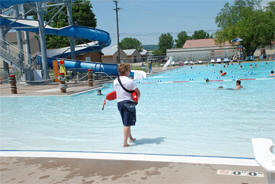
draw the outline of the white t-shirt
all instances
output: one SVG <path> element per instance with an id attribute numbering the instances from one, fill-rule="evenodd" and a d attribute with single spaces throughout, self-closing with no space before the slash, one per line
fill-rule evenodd
<path id="1" fill-rule="evenodd" d="M 117 102 L 125 101 L 126 100 L 133 101 L 131 93 L 126 92 L 121 86 L 119 82 L 118 83 L 118 79 L 115 79 L 113 83 L 115 91 L 116 91 L 117 97 Z M 135 82 L 131 78 L 124 76 L 119 76 L 122 84 L 124 87 L 125 88 L 131 91 L 135 90 L 137 87 Z"/>

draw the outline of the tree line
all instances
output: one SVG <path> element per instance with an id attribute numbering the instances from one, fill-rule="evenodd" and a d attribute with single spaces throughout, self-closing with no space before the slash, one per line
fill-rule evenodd
<path id="1" fill-rule="evenodd" d="M 154 54 L 165 54 L 167 49 L 176 48 L 182 48 L 186 40 L 195 39 L 214 38 L 217 43 L 223 43 L 227 41 L 230 41 L 235 38 L 241 38 L 242 41 L 239 43 L 243 49 L 244 56 L 249 56 L 253 55 L 256 49 L 271 45 L 275 38 L 275 1 L 270 1 L 265 8 L 261 7 L 261 0 L 236 0 L 231 4 L 227 2 L 217 15 L 215 21 L 218 27 L 218 30 L 213 36 L 203 30 L 198 30 L 194 32 L 192 36 L 188 36 L 187 31 L 182 31 L 177 35 L 177 39 L 174 40 L 170 33 L 164 33 L 159 36 L 158 49 Z M 96 27 L 96 19 L 94 14 L 92 11 L 92 6 L 89 0 L 78 0 L 72 4 L 74 24 L 83 26 Z M 59 47 L 69 46 L 68 38 L 53 36 L 47 36 L 47 48 L 61 48 Z M 142 49 L 142 43 L 135 38 L 125 38 L 119 43 L 120 49 L 136 49 L 140 52 Z M 66 9 L 64 8 L 58 16 L 51 21 L 50 25 L 53 27 L 63 27 L 68 25 L 66 18 Z M 57 10 L 49 10 L 51 13 L 45 16 L 45 20 L 50 20 L 50 17 L 55 14 Z M 77 40 L 77 44 L 83 42 L 83 40 Z"/>
<path id="2" fill-rule="evenodd" d="M 165 53 L 167 49 L 175 47 L 178 48 L 182 48 L 186 40 L 194 39 L 198 39 L 211 38 L 214 36 L 209 34 L 203 30 L 197 30 L 199 31 L 195 31 L 192 36 L 188 36 L 186 31 L 183 31 L 178 34 L 176 40 L 173 40 L 173 38 L 171 34 L 169 33 L 163 34 L 159 37 L 159 41 L 158 46 L 159 49 L 154 51 L 153 53 L 156 55 L 160 55 Z M 120 43 L 120 45 L 119 45 L 121 49 L 136 49 L 139 51 L 143 50 L 142 49 L 142 44 L 138 39 L 134 38 L 124 38 Z M 174 44 L 175 41 L 175 46 Z"/>
<path id="3" fill-rule="evenodd" d="M 195 30 L 192 36 L 188 36 L 187 32 L 186 31 L 182 31 L 177 35 L 177 39 L 174 40 L 172 35 L 169 33 L 164 33 L 160 35 L 158 44 L 159 48 L 159 49 L 153 52 L 154 54 L 158 55 L 165 54 L 167 49 L 176 48 L 182 48 L 185 43 L 187 40 L 196 39 L 200 39 L 213 38 L 213 35 L 211 35 L 205 31 L 203 30 L 197 30 L 196 32 Z"/>
<path id="4" fill-rule="evenodd" d="M 261 6 L 261 0 L 235 0 L 233 4 L 231 5 L 227 2 L 221 10 L 216 17 L 216 23 L 219 29 L 214 35 L 211 35 L 217 43 L 224 43 L 227 41 L 232 42 L 230 41 L 236 38 L 240 38 L 242 41 L 238 44 L 242 45 L 244 57 L 253 55 L 257 48 L 262 48 L 268 45 L 272 45 L 272 41 L 275 41 L 275 0 L 268 3 L 267 7 L 263 8 Z M 209 34 L 202 30 L 198 30 L 200 31 L 195 31 L 191 38 L 188 36 L 185 31 L 180 32 L 177 37 L 175 47 L 174 44 L 173 38 L 170 33 L 162 34 L 159 38 L 159 50 L 154 53 L 158 54 L 165 54 L 167 49 L 170 49 L 174 47 L 178 48 L 182 48 L 186 40 L 194 39 L 198 39 L 209 38 Z"/>

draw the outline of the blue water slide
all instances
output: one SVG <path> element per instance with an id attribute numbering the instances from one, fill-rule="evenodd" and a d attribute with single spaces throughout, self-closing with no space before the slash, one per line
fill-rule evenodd
<path id="1" fill-rule="evenodd" d="M 61 28 L 53 28 L 48 26 L 46 27 L 45 28 L 45 34 L 61 36 L 78 38 L 81 39 L 87 39 L 93 41 L 98 41 L 98 45 L 102 47 L 101 48 L 109 46 L 111 43 L 111 41 L 109 33 L 103 30 L 82 26 L 69 26 Z M 38 27 L 34 27 L 34 22 L 36 22 L 37 21 L 30 20 L 22 22 L 20 20 L 15 22 L 15 19 L 7 17 L 2 15 L 1 17 L 0 15 L 0 24 L 1 26 L 5 25 L 11 28 L 21 31 L 25 31 L 38 33 L 39 32 L 39 28 Z"/>
<path id="2" fill-rule="evenodd" d="M 93 50 L 101 51 L 101 49 L 110 45 L 111 41 L 109 33 L 103 30 L 88 27 L 80 26 L 69 26 L 61 28 L 54 28 L 47 26 L 45 29 L 45 34 L 55 35 L 62 36 L 78 38 L 83 39 L 87 39 L 93 41 L 98 41 L 98 44 L 95 45 Z M 104 72 L 110 75 L 118 75 L 117 68 L 118 68 L 117 64 L 94 63 L 88 62 L 79 61 L 65 60 L 65 67 L 68 69 L 73 69 L 81 71 L 85 71 L 91 68 L 95 72 Z M 33 20 L 27 21 L 14 21 L 14 19 L 2 15 L 0 18 L 0 26 L 7 26 L 16 30 L 32 32 L 38 33 L 39 31 L 38 27 L 33 26 L 35 25 Z M 40 1 L 38 0 L 33 1 L 29 0 L 10 0 L 6 2 L 9 2 L 10 4 L 13 2 L 18 4 L 24 2 L 26 3 Z M 60 60 L 57 58 L 48 58 L 49 66 L 52 66 L 52 60 Z M 41 56 L 37 59 L 41 61 Z M 1 2 L 1 6 L 4 6 Z M 6 3 L 5 6 L 8 6 Z"/>
<path id="3" fill-rule="evenodd" d="M 108 32 L 98 29 L 88 27 L 80 26 L 68 26 L 59 29 L 57 28 L 45 28 L 45 34 L 61 36 L 78 38 L 81 39 L 87 39 L 92 41 L 96 41 L 100 42 L 97 44 L 102 47 L 101 48 L 109 46 L 111 42 L 111 40 Z M 17 30 L 27 31 L 31 32 L 35 32 L 38 33 L 38 28 L 18 28 Z"/>
<path id="4" fill-rule="evenodd" d="M 78 71 L 87 72 L 89 68 L 93 70 L 93 72 L 103 72 L 109 75 L 113 76 L 117 76 L 118 74 L 118 65 L 116 64 L 98 63 L 85 62 L 81 61 L 76 61 L 68 60 L 64 59 L 64 62 L 66 69 L 70 70 L 74 70 Z M 52 61 L 55 60 L 61 60 L 58 58 L 48 58 L 50 68 L 51 66 L 52 68 Z M 38 60 L 40 59 L 39 57 Z"/>
<path id="5" fill-rule="evenodd" d="M 64 63 L 67 70 L 72 70 L 82 72 L 86 72 L 89 70 L 87 69 L 92 69 L 93 72 L 103 72 L 111 76 L 118 76 L 118 65 L 116 64 L 98 63 L 85 62 L 81 61 L 76 61 L 68 60 L 64 59 Z M 50 68 L 51 66 L 52 68 L 52 61 L 55 60 L 60 60 L 60 58 L 48 58 Z M 134 78 L 134 72 L 130 72 L 130 77 Z M 38 61 L 41 60 L 41 56 L 38 56 Z"/>

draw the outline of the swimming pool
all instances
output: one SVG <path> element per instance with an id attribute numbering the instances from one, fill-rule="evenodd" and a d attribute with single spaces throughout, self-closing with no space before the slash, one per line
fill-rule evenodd
<path id="1" fill-rule="evenodd" d="M 105 96 L 97 96 L 95 91 L 73 96 L 59 97 L 52 96 L 44 97 L 0 98 L 1 122 L 0 135 L 1 139 L 0 150 L 47 150 L 121 152 L 163 154 L 222 156 L 253 157 L 251 138 L 258 137 L 270 138 L 275 142 L 275 80 L 267 77 L 270 71 L 275 68 L 275 61 L 267 64 L 259 62 L 257 67 L 249 68 L 250 63 L 244 63 L 242 69 L 238 64 L 230 65 L 225 69 L 224 65 L 208 66 L 187 66 L 158 74 L 153 75 L 146 79 L 137 82 L 142 94 L 137 110 L 137 123 L 133 130 L 133 134 L 137 139 L 136 144 L 128 148 L 122 148 L 123 133 L 121 119 L 115 102 L 108 101 L 104 111 L 100 110 Z M 243 80 L 242 84 L 245 88 L 238 91 L 234 90 L 217 89 L 219 85 L 228 88 L 234 88 L 235 80 L 239 78 L 249 79 L 255 78 L 263 80 Z M 105 95 L 113 90 L 112 85 L 108 83 L 102 91 Z M 227 76 L 221 77 L 217 72 L 221 69 L 227 72 Z M 225 81 L 205 83 L 205 78 L 212 80 L 225 80 Z"/>

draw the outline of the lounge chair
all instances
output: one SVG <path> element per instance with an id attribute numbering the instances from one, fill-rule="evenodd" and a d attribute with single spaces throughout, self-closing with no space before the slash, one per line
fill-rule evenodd
<path id="1" fill-rule="evenodd" d="M 272 152 L 272 148 L 274 147 L 273 141 L 269 139 L 259 138 L 256 138 L 252 139 L 253 148 L 256 161 L 258 162 L 261 167 L 263 167 L 266 172 L 267 178 L 267 184 L 275 184 L 275 156 Z"/>
<path id="2" fill-rule="evenodd" d="M 228 58 L 224 58 L 224 62 L 227 63 L 229 62 L 229 59 Z"/>

